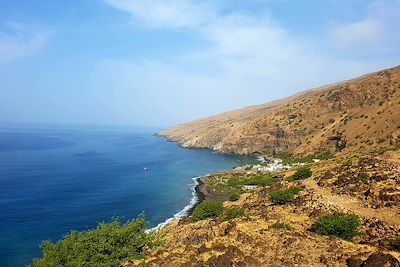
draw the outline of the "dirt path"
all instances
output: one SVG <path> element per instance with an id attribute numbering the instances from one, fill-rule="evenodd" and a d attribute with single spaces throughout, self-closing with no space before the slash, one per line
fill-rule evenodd
<path id="1" fill-rule="evenodd" d="M 352 211 L 361 217 L 368 218 L 377 218 L 388 223 L 392 225 L 400 226 L 400 216 L 395 210 L 388 208 L 381 208 L 377 209 L 367 208 L 363 206 L 361 202 L 357 199 L 350 196 L 338 195 L 333 194 L 328 190 L 324 188 L 320 187 L 314 179 L 308 179 L 303 181 L 303 184 L 309 189 L 313 189 L 314 193 L 322 198 L 324 202 L 334 206 Z"/>

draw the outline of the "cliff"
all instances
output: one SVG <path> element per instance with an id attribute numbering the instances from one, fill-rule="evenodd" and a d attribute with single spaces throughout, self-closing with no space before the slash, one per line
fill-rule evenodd
<path id="1" fill-rule="evenodd" d="M 257 154 L 266 155 L 309 154 L 318 151 L 345 152 L 367 152 L 376 151 L 390 145 L 398 145 L 400 140 L 400 66 L 362 76 L 358 78 L 306 91 L 282 100 L 275 101 L 262 105 L 249 107 L 242 109 L 179 125 L 158 134 L 176 142 L 184 147 L 209 148 L 221 152 L 248 155 Z"/>

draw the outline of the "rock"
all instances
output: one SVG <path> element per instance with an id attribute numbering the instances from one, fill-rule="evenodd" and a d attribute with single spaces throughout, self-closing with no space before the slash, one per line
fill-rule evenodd
<path id="1" fill-rule="evenodd" d="M 376 252 L 371 255 L 370 255 L 368 259 L 364 261 L 361 265 L 361 267 L 400 267 L 400 262 L 393 256 L 389 254 L 385 254 L 381 252 Z"/>

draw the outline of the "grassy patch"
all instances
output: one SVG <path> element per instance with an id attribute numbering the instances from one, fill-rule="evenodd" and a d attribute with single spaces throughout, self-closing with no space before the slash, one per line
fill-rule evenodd
<path id="1" fill-rule="evenodd" d="M 312 172 L 310 168 L 306 167 L 305 167 L 298 169 L 295 173 L 295 174 L 291 176 L 288 180 L 290 181 L 294 181 L 306 179 L 312 176 Z"/>
<path id="2" fill-rule="evenodd" d="M 254 185 L 262 187 L 265 186 L 270 186 L 276 183 L 278 180 L 274 178 L 269 174 L 258 174 L 254 175 L 238 174 L 233 174 L 228 176 L 217 176 L 213 177 L 213 176 L 207 178 L 206 182 L 210 189 L 214 192 L 225 196 L 234 201 L 235 197 L 240 194 L 244 192 L 243 185 Z"/>
<path id="3" fill-rule="evenodd" d="M 269 193 L 269 197 L 270 201 L 274 204 L 279 205 L 285 204 L 294 200 L 294 198 L 302 189 L 299 187 L 291 187 L 291 188 L 283 190 L 276 191 Z"/>
<path id="4" fill-rule="evenodd" d="M 230 208 L 232 209 L 227 209 L 224 213 L 222 217 L 223 220 L 226 221 L 245 216 L 245 215 L 244 211 L 238 208 Z"/>
<path id="5" fill-rule="evenodd" d="M 215 218 L 219 216 L 223 213 L 223 205 L 221 202 L 205 201 L 204 201 L 197 206 L 193 212 L 192 216 L 192 220 L 195 222 L 202 220 L 211 218 Z"/>
<path id="6" fill-rule="evenodd" d="M 43 242 L 41 246 L 43 257 L 40 259 L 33 259 L 32 267 L 63 266 L 120 266 L 123 261 L 130 259 L 137 259 L 141 257 L 143 252 L 146 248 L 151 248 L 162 244 L 154 238 L 154 234 L 146 233 L 146 222 L 143 214 L 136 219 L 123 224 L 117 219 L 108 224 L 100 223 L 96 229 L 80 232 L 72 232 L 68 234 L 61 240 L 56 243 L 52 243 L 48 241 Z"/>
<path id="7" fill-rule="evenodd" d="M 243 181 L 243 185 L 249 185 L 266 186 L 270 186 L 276 183 L 276 179 L 274 179 L 270 174 L 267 174 L 263 175 L 258 175 L 250 178 Z"/>
<path id="8" fill-rule="evenodd" d="M 278 230 L 290 230 L 290 225 L 286 223 L 281 222 L 277 222 L 273 224 L 273 226 L 272 224 L 270 228 Z"/>
<path id="9" fill-rule="evenodd" d="M 322 235 L 331 236 L 335 236 L 345 240 L 351 241 L 353 238 L 359 234 L 358 231 L 360 224 L 359 220 L 357 216 L 343 213 L 336 213 L 334 214 L 328 215 L 320 217 L 317 221 L 313 224 L 312 229 L 315 233 Z"/>

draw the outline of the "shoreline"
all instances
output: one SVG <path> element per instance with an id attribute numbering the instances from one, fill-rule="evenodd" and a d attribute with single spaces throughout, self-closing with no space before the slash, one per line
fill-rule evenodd
<path id="1" fill-rule="evenodd" d="M 176 213 L 174 215 L 163 222 L 152 228 L 146 231 L 157 231 L 161 230 L 173 221 L 177 221 L 186 220 L 190 217 L 197 206 L 201 203 L 206 200 L 223 202 L 228 199 L 224 196 L 211 193 L 207 190 L 207 186 L 204 180 L 211 174 L 207 174 L 209 175 L 200 176 L 193 178 L 194 183 L 191 189 L 192 191 L 192 198 L 188 204 L 183 209 Z"/>
<path id="2" fill-rule="evenodd" d="M 206 178 L 209 175 L 204 175 L 206 176 L 199 176 L 191 179 L 195 182 L 194 183 L 191 188 L 192 193 L 192 197 L 189 203 L 181 210 L 176 213 L 171 217 L 165 220 L 164 222 L 160 223 L 156 226 L 147 230 L 148 231 L 158 231 L 162 229 L 172 222 L 176 220 L 178 220 L 178 221 L 187 219 L 193 212 L 198 205 L 205 200 L 206 200 L 208 192 L 207 192 L 206 188 L 205 183 L 202 179 Z"/>

